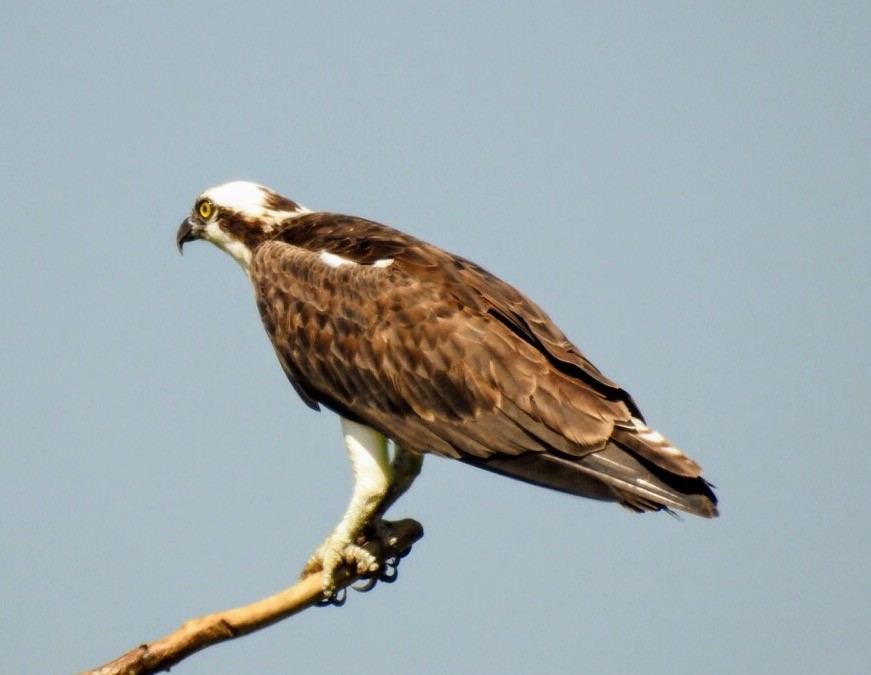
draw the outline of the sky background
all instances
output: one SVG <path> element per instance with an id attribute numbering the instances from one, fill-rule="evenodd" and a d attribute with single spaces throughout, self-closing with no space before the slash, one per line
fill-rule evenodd
<path id="1" fill-rule="evenodd" d="M 862 673 L 871 657 L 868 400 L 871 381 L 871 4 L 857 3 L 464 3 L 30 3 L 1 8 L 0 204 L 0 673 L 73 673 L 172 631 L 188 618 L 252 601 L 289 585 L 344 511 L 352 483 L 336 416 L 308 411 L 285 380 L 259 322 L 249 283 L 231 258 L 204 243 L 176 252 L 174 233 L 202 189 L 234 178 L 259 181 L 312 208 L 353 213 L 390 224 L 478 262 L 532 296 L 605 373 L 631 391 L 650 422 L 698 460 L 719 490 L 722 517 L 715 521 L 632 515 L 616 506 L 555 494 L 434 457 L 392 513 L 422 521 L 427 534 L 401 566 L 399 582 L 350 599 L 344 608 L 313 609 L 250 637 L 208 649 L 172 669 L 181 675 L 302 672 L 373 673 Z"/>

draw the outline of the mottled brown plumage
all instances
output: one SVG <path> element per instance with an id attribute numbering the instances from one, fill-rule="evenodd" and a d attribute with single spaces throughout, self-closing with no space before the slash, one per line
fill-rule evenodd
<path id="1" fill-rule="evenodd" d="M 364 523 L 378 516 L 412 481 L 420 460 L 396 459 L 393 474 L 385 465 L 378 438 L 388 437 L 410 454 L 429 452 L 552 489 L 597 499 L 616 501 L 635 511 L 675 509 L 707 517 L 717 515 L 717 500 L 698 465 L 647 425 L 631 396 L 592 365 L 540 308 L 512 287 L 471 262 L 381 224 L 356 217 L 308 211 L 295 202 L 255 184 L 235 181 L 205 192 L 178 232 L 177 245 L 203 237 L 226 251 L 244 267 L 254 285 L 260 314 L 285 373 L 303 400 L 311 407 L 327 406 L 347 420 L 345 441 L 356 471 L 363 471 L 380 486 L 355 494 L 342 522 L 313 558 L 314 564 L 324 564 L 326 589 L 338 560 L 349 550 L 365 564 L 352 542 Z M 414 469 L 398 471 L 405 462 Z"/>
<path id="2" fill-rule="evenodd" d="M 644 425 L 641 413 L 629 394 L 598 371 L 537 306 L 519 292 L 475 264 L 385 226 L 361 218 L 325 213 L 303 213 L 287 220 L 282 227 L 254 245 L 249 271 L 263 322 L 284 369 L 300 396 L 313 408 L 321 404 L 348 418 L 378 430 L 408 450 L 435 453 L 542 486 L 597 499 L 615 500 L 636 511 L 673 508 L 704 516 L 716 515 L 716 499 L 697 464 Z M 323 251 L 340 257 L 348 263 L 334 266 L 323 263 Z"/>

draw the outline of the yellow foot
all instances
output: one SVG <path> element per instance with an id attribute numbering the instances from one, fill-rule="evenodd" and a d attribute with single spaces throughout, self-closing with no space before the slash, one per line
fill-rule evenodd
<path id="1" fill-rule="evenodd" d="M 336 574 L 341 567 L 346 564 L 354 565 L 358 575 L 378 571 L 380 564 L 374 555 L 353 541 L 348 536 L 337 533 L 333 533 L 314 553 L 304 568 L 301 576 L 304 577 L 321 570 L 322 576 L 322 586 L 324 593 L 328 598 L 336 591 Z"/>

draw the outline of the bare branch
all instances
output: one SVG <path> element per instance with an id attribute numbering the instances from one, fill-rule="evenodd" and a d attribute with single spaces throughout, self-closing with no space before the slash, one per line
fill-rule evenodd
<path id="1" fill-rule="evenodd" d="M 274 595 L 242 607 L 214 613 L 188 621 L 173 633 L 154 642 L 142 644 L 116 659 L 94 670 L 84 671 L 78 675 L 146 675 L 167 670 L 188 656 L 211 645 L 245 635 L 268 626 L 317 604 L 323 600 L 321 574 L 317 572 L 307 576 L 293 586 Z M 406 519 L 391 523 L 391 541 L 372 540 L 363 544 L 381 563 L 405 554 L 423 535 L 423 528 L 417 521 Z M 342 589 L 367 575 L 360 575 L 350 564 L 340 569 L 337 581 L 337 589 Z"/>

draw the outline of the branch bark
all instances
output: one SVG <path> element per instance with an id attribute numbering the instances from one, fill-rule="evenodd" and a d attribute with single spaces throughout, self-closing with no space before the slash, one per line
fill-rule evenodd
<path id="1" fill-rule="evenodd" d="M 261 629 L 318 604 L 323 598 L 320 573 L 316 572 L 307 576 L 294 585 L 276 594 L 245 606 L 218 612 L 187 621 L 175 632 L 154 642 L 142 644 L 116 659 L 93 670 L 84 671 L 78 675 L 144 675 L 166 671 L 190 655 L 214 644 L 239 637 Z M 423 536 L 423 528 L 417 521 L 407 519 L 391 523 L 391 541 L 373 540 L 363 545 L 381 562 L 402 556 Z M 372 578 L 367 575 L 361 575 L 349 564 L 339 570 L 336 590 L 343 589 L 362 578 Z"/>

